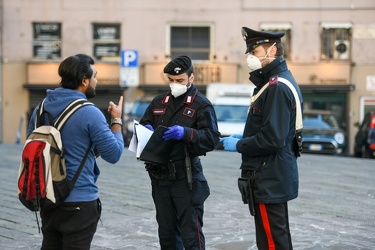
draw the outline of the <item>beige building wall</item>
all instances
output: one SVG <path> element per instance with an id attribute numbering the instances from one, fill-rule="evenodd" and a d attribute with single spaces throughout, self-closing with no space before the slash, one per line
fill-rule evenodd
<path id="1" fill-rule="evenodd" d="M 20 141 L 24 141 L 26 132 L 25 120 L 29 102 L 28 97 L 28 92 L 23 87 L 23 85 L 26 81 L 26 65 L 23 63 L 10 63 L 6 64 L 3 64 L 2 91 L 3 95 L 1 101 L 3 116 L 3 141 L 9 143 L 16 143 L 18 137 Z"/>
<path id="2" fill-rule="evenodd" d="M 375 94 L 365 89 L 365 76 L 375 74 L 375 49 L 373 45 L 375 41 L 375 0 L 352 1 L 346 0 L 316 1 L 284 0 L 268 0 L 257 4 L 249 0 L 220 0 L 210 1 L 192 0 L 187 3 L 167 0 L 143 0 L 131 1 L 109 0 L 35 0 L 31 1 L 19 0 L 3 0 L 2 27 L 2 100 L 2 142 L 14 143 L 20 119 L 28 110 L 28 91 L 22 87 L 26 84 L 58 84 L 57 67 L 61 60 L 42 62 L 33 59 L 32 52 L 32 22 L 62 22 L 62 59 L 77 53 L 93 54 L 92 23 L 121 23 L 121 49 L 139 49 L 140 75 L 142 85 L 162 85 L 166 83 L 161 70 L 169 58 L 169 47 L 168 26 L 179 24 L 202 24 L 212 27 L 211 61 L 194 61 L 194 65 L 208 64 L 223 67 L 223 82 L 231 82 L 248 83 L 249 74 L 245 61 L 245 44 L 242 39 L 240 30 L 242 26 L 258 29 L 263 23 L 291 23 L 291 54 L 287 61 L 300 85 L 339 84 L 355 84 L 355 90 L 349 92 L 348 113 L 349 139 L 352 143 L 355 130 L 353 123 L 359 119 L 360 108 L 358 102 L 361 97 Z M 321 61 L 320 55 L 321 43 L 321 25 L 326 22 L 333 23 L 348 22 L 352 24 L 351 58 L 348 62 Z M 119 62 L 98 62 L 99 76 L 111 81 L 116 81 L 119 77 Z M 132 99 L 142 94 L 142 90 L 134 89 Z M 25 136 L 25 126 L 21 137 Z"/>

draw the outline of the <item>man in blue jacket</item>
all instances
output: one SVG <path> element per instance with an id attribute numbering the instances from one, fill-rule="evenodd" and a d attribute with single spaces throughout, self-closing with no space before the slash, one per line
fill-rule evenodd
<path id="1" fill-rule="evenodd" d="M 243 135 L 234 135 L 221 139 L 226 151 L 236 151 L 242 154 L 241 177 L 249 180 L 247 189 L 253 196 L 253 200 L 249 199 L 250 206 L 254 204 L 252 213 L 255 220 L 257 245 L 259 250 L 272 249 L 292 249 L 292 243 L 289 225 L 287 201 L 294 199 L 298 196 L 298 178 L 296 142 L 296 107 L 302 103 L 296 103 L 296 99 L 289 87 L 281 81 L 282 77 L 291 83 L 298 94 L 299 100 L 303 100 L 300 89 L 282 57 L 283 53 L 283 47 L 281 43 L 281 37 L 285 34 L 278 32 L 259 32 L 243 26 L 242 35 L 246 43 L 247 64 L 250 70 L 250 81 L 256 86 L 249 111 Z"/>
<path id="2" fill-rule="evenodd" d="M 124 144 L 121 130 L 122 122 L 121 118 L 123 97 L 121 96 L 117 106 L 113 102 L 109 103 L 108 112 L 113 120 L 110 129 L 104 115 L 98 108 L 92 105 L 86 105 L 75 112 L 67 122 L 61 132 L 68 178 L 72 179 L 84 156 L 89 146 L 91 148 L 84 166 L 72 191 L 63 204 L 55 208 L 41 211 L 43 240 L 41 249 L 90 249 L 91 242 L 96 231 L 98 221 L 101 214 L 101 204 L 99 199 L 98 188 L 96 184 L 100 172 L 96 162 L 95 152 L 99 153 L 104 160 L 114 164 L 120 159 L 124 148 Z M 82 53 L 66 58 L 59 66 L 58 73 L 61 78 L 60 87 L 53 90 L 47 90 L 47 95 L 43 106 L 51 115 L 54 121 L 71 102 L 77 99 L 86 99 L 94 97 L 97 83 L 97 72 L 92 58 Z M 28 130 L 28 136 L 34 130 L 37 107 L 34 111 L 30 120 Z"/>

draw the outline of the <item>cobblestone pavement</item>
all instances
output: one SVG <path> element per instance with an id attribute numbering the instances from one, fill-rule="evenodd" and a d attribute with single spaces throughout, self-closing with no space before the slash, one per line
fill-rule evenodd
<path id="1" fill-rule="evenodd" d="M 347 157 L 312 155 L 306 154 L 299 158 L 300 186 L 299 197 L 289 203 L 290 223 L 294 249 L 312 250 L 319 249 L 345 250 L 350 249 L 375 249 L 375 161 L 370 159 L 358 159 Z M 126 149 L 119 163 L 111 165 L 98 158 L 98 162 L 101 172 L 98 183 L 103 206 L 102 219 L 92 243 L 92 250 L 127 249 L 132 250 L 143 249 L 159 249 L 154 209 L 150 193 L 150 182 L 141 162 L 137 162 L 133 153 Z M 205 173 L 211 188 L 211 194 L 205 204 L 204 230 L 206 238 L 206 249 L 231 250 L 243 250 L 256 249 L 254 224 L 246 205 L 242 204 L 236 181 L 239 174 L 240 154 L 216 150 L 201 158 Z M 17 197 L 16 187 L 19 162 L 22 145 L 0 144 L 0 196 L 2 200 L 0 204 L 0 249 L 8 250 L 19 249 L 40 249 L 42 237 L 38 232 L 34 214 L 22 206 Z"/>

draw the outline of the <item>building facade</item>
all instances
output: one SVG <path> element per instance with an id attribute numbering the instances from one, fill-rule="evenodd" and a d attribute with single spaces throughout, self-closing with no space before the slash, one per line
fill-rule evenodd
<path id="1" fill-rule="evenodd" d="M 347 132 L 349 141 L 348 150 L 352 151 L 355 128 L 354 123 L 362 120 L 365 112 L 375 107 L 375 47 L 375 0 L 335 0 L 329 1 L 265 0 L 260 3 L 249 0 L 216 0 L 183 2 L 164 0 L 140 0 L 136 1 L 104 0 L 0 0 L 1 22 L 0 59 L 0 141 L 6 143 L 21 142 L 25 140 L 27 123 L 31 110 L 44 98 L 46 89 L 57 87 L 59 82 L 57 71 L 58 65 L 64 58 L 79 53 L 84 53 L 95 57 L 98 77 L 97 97 L 92 101 L 105 113 L 109 100 L 115 101 L 123 94 L 128 104 L 140 96 L 153 95 L 167 89 L 168 85 L 162 71 L 165 64 L 176 55 L 185 54 L 192 58 L 195 68 L 196 84 L 204 93 L 206 85 L 212 82 L 233 83 L 249 83 L 244 43 L 240 31 L 243 26 L 255 29 L 286 32 L 282 41 L 286 49 L 285 58 L 303 93 L 305 109 L 330 109 Z M 135 84 L 129 85 L 123 82 L 121 55 L 122 50 L 134 50 L 138 52 L 137 78 Z"/>

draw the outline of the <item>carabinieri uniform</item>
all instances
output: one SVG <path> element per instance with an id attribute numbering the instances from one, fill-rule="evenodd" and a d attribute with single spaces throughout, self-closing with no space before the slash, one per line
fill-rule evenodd
<path id="1" fill-rule="evenodd" d="M 155 97 L 147 109 L 140 123 L 144 125 L 149 124 L 155 129 L 160 125 L 168 127 L 179 125 L 184 128 L 184 137 L 175 144 L 169 155 L 164 156 L 173 162 L 172 171 L 170 166 L 158 166 L 146 164 L 148 170 L 152 181 L 152 194 L 156 209 L 156 217 L 159 227 L 159 236 L 161 249 L 204 249 L 205 243 L 205 239 L 202 232 L 203 220 L 203 204 L 209 195 L 210 191 L 205 177 L 203 173 L 202 167 L 199 157 L 214 149 L 219 140 L 220 134 L 218 130 L 215 112 L 212 105 L 208 99 L 198 91 L 193 84 L 186 93 L 176 98 L 172 96 L 170 91 Z M 187 179 L 184 147 L 187 146 L 192 168 L 192 190 L 190 190 Z"/>

